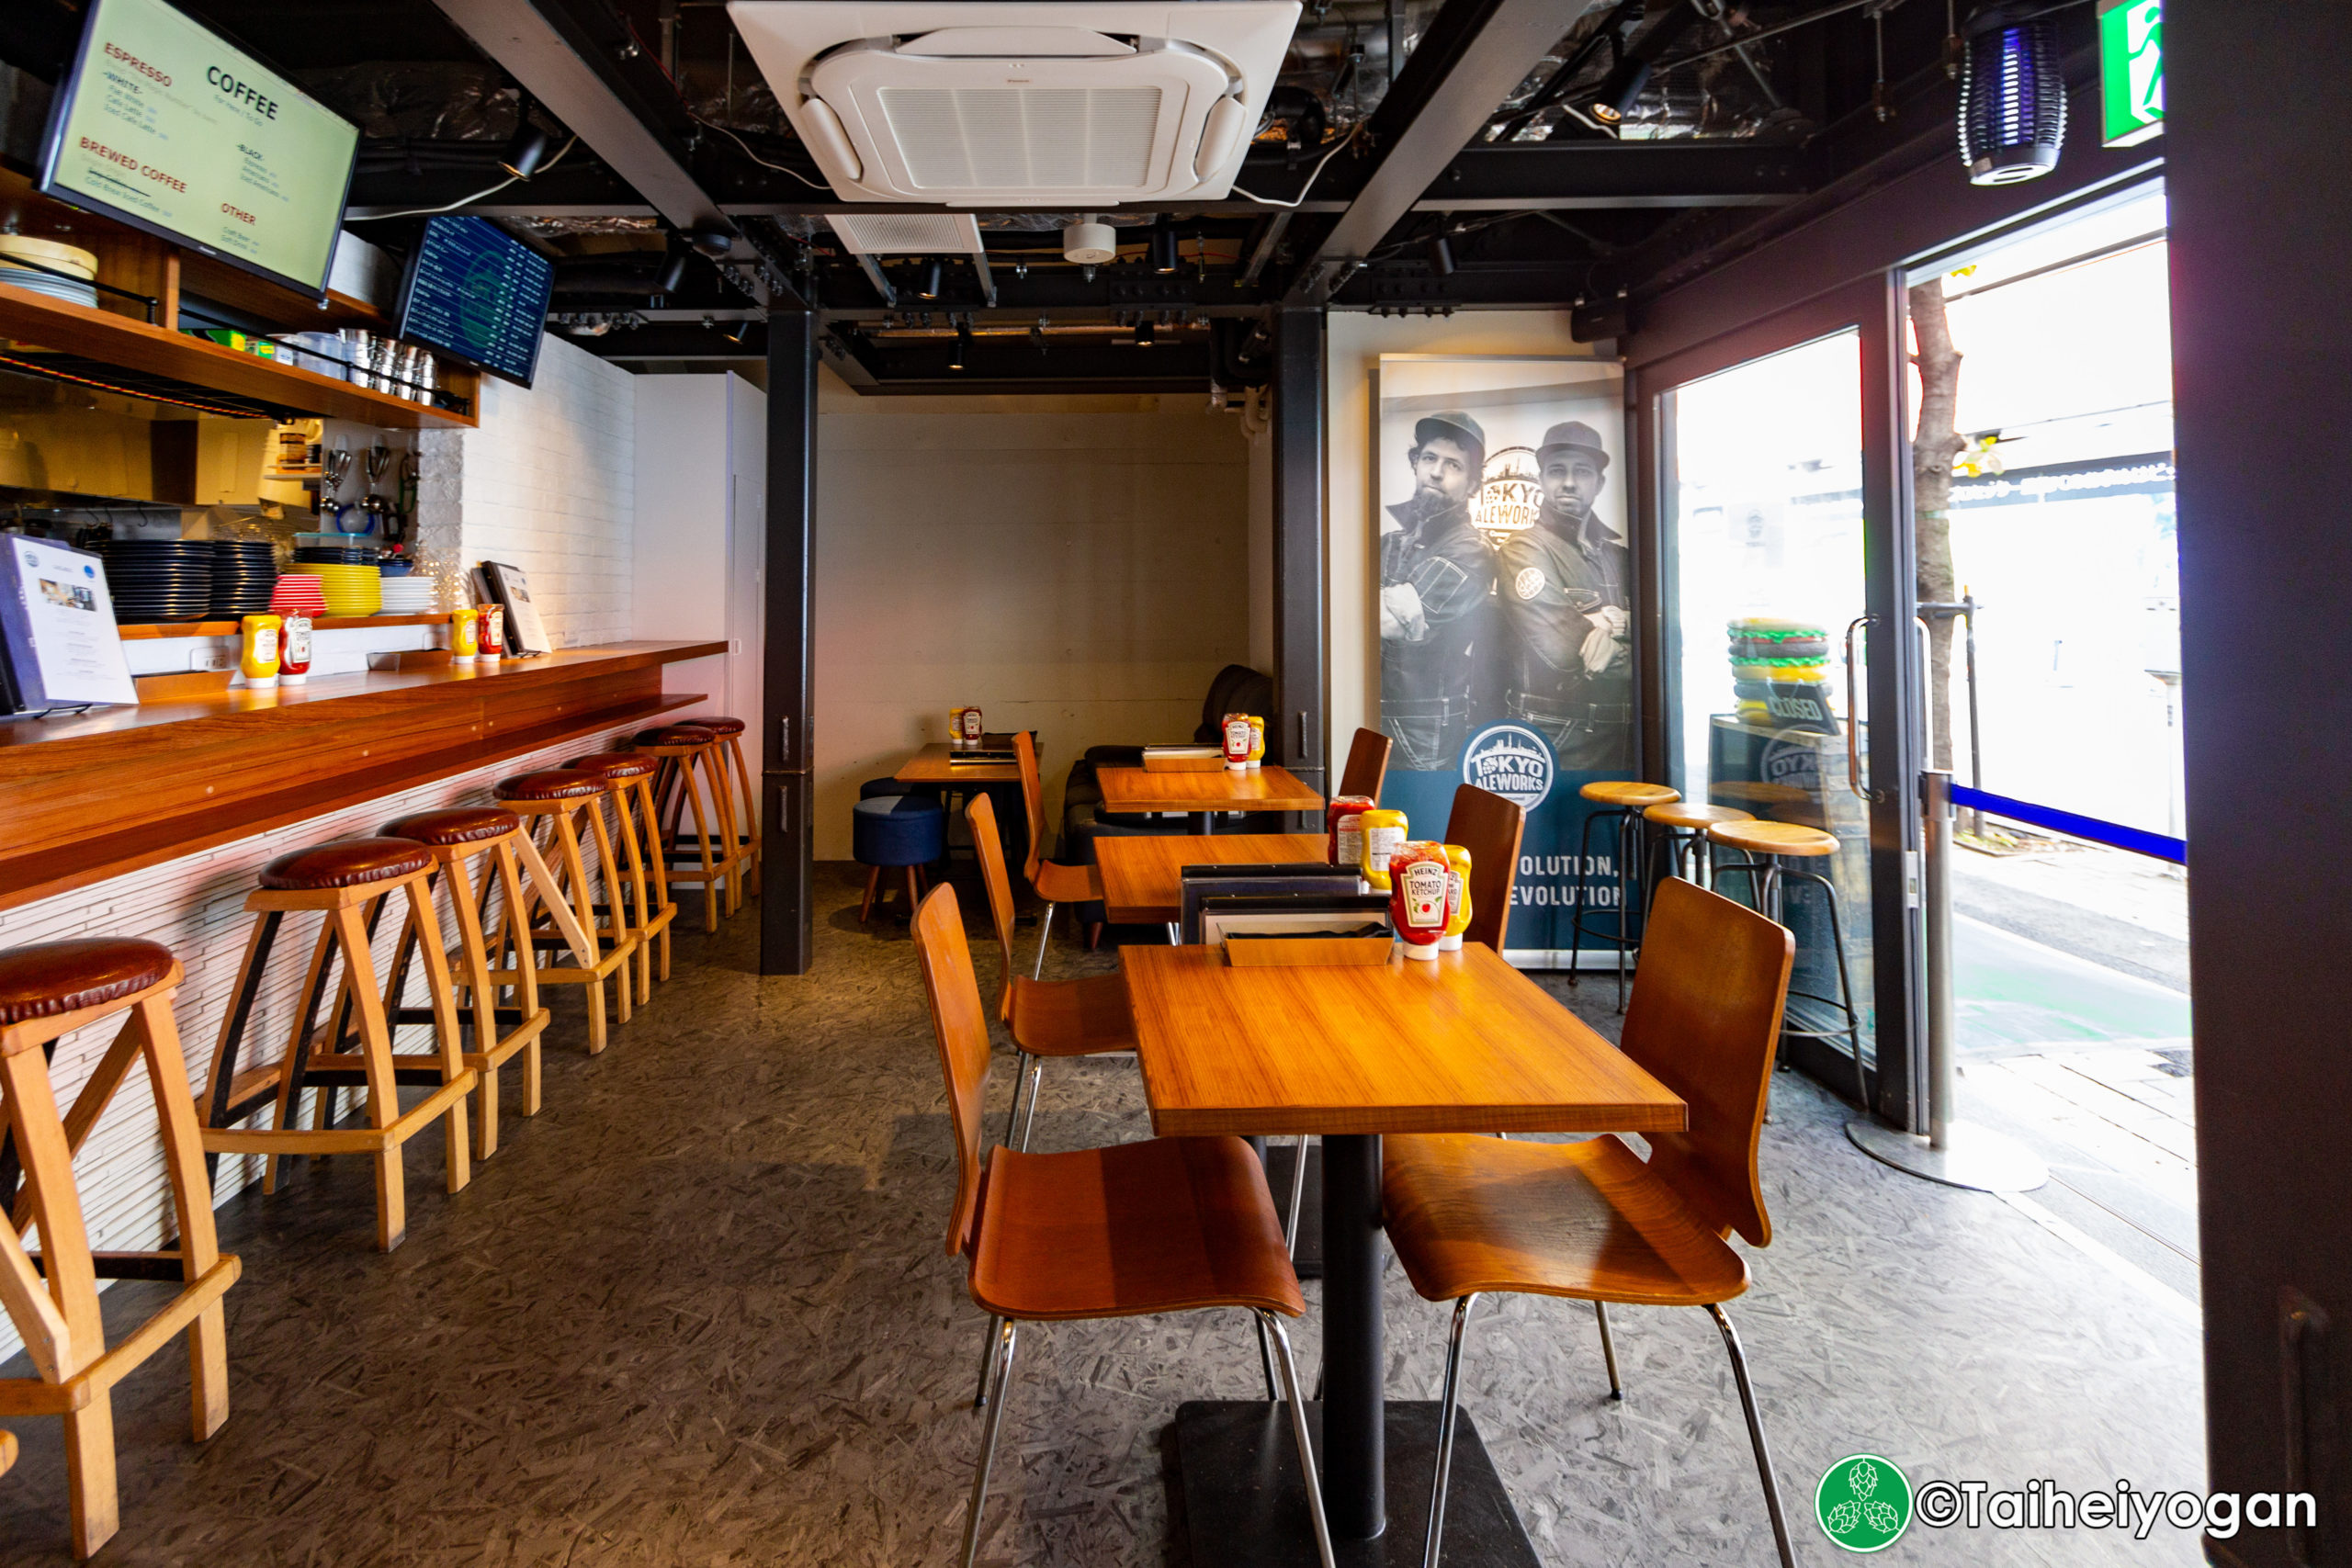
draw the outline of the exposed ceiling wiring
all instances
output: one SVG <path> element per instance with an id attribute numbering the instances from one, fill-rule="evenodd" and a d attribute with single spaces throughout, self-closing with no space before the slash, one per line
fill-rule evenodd
<path id="1" fill-rule="evenodd" d="M 794 169 L 762 157 L 733 130 L 689 110 L 689 116 L 698 123 L 727 135 L 755 163 L 763 167 L 790 175 L 811 188 L 831 194 L 831 186 L 811 179 Z"/>
<path id="2" fill-rule="evenodd" d="M 435 215 L 449 212 L 499 192 L 518 182 L 523 176 L 510 176 L 501 182 L 441 207 L 390 212 L 350 215 L 345 221 L 371 221 L 410 217 Z M 574 134 L 560 151 L 536 172 L 542 173 L 554 167 L 577 144 L 578 137 Z"/>
<path id="3" fill-rule="evenodd" d="M 1342 138 L 1322 154 L 1314 166 L 1298 197 L 1285 201 L 1261 197 L 1236 185 L 1231 187 L 1231 193 L 1263 206 L 1288 209 L 1299 208 L 1308 197 L 1324 167 L 1339 152 L 1352 142 L 1361 130 L 1363 122 L 1360 122 Z"/>

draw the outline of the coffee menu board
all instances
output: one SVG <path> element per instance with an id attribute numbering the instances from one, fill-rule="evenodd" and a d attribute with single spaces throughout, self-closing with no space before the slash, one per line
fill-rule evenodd
<path id="1" fill-rule="evenodd" d="M 397 320 L 400 336 L 527 388 L 533 378 L 552 286 L 552 264 L 544 256 L 482 218 L 443 216 L 430 219 L 405 273 Z"/>
<path id="2" fill-rule="evenodd" d="M 161 0 L 91 0 L 75 63 L 55 96 L 42 160 L 40 190 L 318 297 L 323 295 L 354 165 L 359 130 L 282 77 Z"/>

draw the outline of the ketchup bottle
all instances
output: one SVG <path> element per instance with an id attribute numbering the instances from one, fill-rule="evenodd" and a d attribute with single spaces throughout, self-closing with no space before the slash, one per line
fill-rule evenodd
<path id="1" fill-rule="evenodd" d="M 1227 714 L 1222 722 L 1222 743 L 1225 764 L 1228 770 L 1246 771 L 1249 761 L 1252 733 L 1248 715 L 1236 712 Z"/>
<path id="2" fill-rule="evenodd" d="M 289 613 L 284 616 L 279 660 L 279 682 L 283 685 L 305 684 L 311 660 L 312 629 L 311 618 L 299 613 Z"/>
<path id="3" fill-rule="evenodd" d="M 1329 863 L 1335 865 L 1361 865 L 1363 860 L 1361 814 L 1374 807 L 1376 802 L 1370 795 L 1341 795 L 1331 798 L 1327 807 L 1327 826 Z"/>
<path id="4" fill-rule="evenodd" d="M 1389 859 L 1392 924 L 1409 959 L 1435 960 L 1453 905 L 1452 871 L 1442 846 L 1425 841 L 1407 841 Z"/>

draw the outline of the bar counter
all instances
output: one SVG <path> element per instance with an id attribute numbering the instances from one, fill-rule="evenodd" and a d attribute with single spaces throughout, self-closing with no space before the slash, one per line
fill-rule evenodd
<path id="1" fill-rule="evenodd" d="M 0 721 L 0 908 L 11 908 L 173 858 L 701 701 L 700 695 L 662 693 L 662 665 L 727 652 L 725 642 L 631 641 L 482 664 L 316 678 L 303 685 L 101 709 L 75 716 Z"/>

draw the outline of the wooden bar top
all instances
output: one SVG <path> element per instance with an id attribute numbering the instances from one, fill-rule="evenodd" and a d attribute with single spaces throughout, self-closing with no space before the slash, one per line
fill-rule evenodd
<path id="1" fill-rule="evenodd" d="M 1480 942 L 1427 962 L 1393 956 L 1385 966 L 1231 967 L 1216 946 L 1121 948 L 1154 1132 L 1160 1135 L 1373 1134 L 1407 1132 L 1672 1131 L 1687 1126 L 1687 1106 L 1679 1098 Z"/>
<path id="2" fill-rule="evenodd" d="M 492 664 L 315 678 L 300 687 L 224 692 L 74 715 L 0 720 L 0 884 L 2 908 L 483 765 L 604 728 L 690 705 L 700 698 L 662 694 L 662 665 L 726 652 L 725 642 L 639 642 L 578 649 Z"/>
<path id="3" fill-rule="evenodd" d="M 1180 919 L 1182 872 L 1188 865 L 1323 863 L 1328 859 L 1329 839 L 1321 834 L 1236 834 L 1106 836 L 1096 840 L 1094 849 L 1103 886 L 1108 921 L 1120 924 L 1170 923 Z"/>
<path id="4" fill-rule="evenodd" d="M 1108 767 L 1098 770 L 1098 783 L 1103 795 L 1101 810 L 1116 814 L 1163 812 L 1197 813 L 1229 811 L 1321 811 L 1323 798 L 1280 766 L 1266 765 L 1260 769 L 1238 772 L 1223 767 L 1212 772 L 1153 772 L 1144 768 Z"/>

